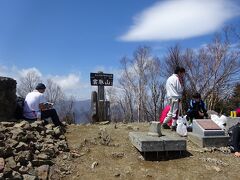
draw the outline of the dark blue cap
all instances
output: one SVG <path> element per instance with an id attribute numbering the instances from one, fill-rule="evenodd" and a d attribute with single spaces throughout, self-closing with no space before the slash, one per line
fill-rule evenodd
<path id="1" fill-rule="evenodd" d="M 42 83 L 38 83 L 35 89 L 38 90 L 42 89 L 46 89 L 46 86 Z"/>

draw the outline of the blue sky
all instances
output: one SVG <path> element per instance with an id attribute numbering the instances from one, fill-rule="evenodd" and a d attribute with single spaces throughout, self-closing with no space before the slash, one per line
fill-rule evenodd
<path id="1" fill-rule="evenodd" d="M 50 78 L 60 85 L 67 94 L 73 94 L 80 99 L 89 99 L 92 88 L 90 85 L 89 76 L 90 72 L 96 72 L 101 70 L 107 73 L 117 73 L 120 67 L 119 60 L 125 55 L 130 56 L 137 47 L 141 45 L 145 45 L 149 46 L 153 49 L 153 53 L 159 56 L 163 56 L 166 49 L 170 46 L 179 43 L 184 47 L 197 48 L 210 41 L 215 32 L 219 32 L 224 25 L 231 23 L 239 22 L 240 3 L 236 0 L 171 0 L 166 1 L 160 0 L 40 0 L 0 0 L 0 76 L 5 76 L 12 77 L 16 79 L 30 70 L 34 70 L 41 76 L 43 80 Z"/>

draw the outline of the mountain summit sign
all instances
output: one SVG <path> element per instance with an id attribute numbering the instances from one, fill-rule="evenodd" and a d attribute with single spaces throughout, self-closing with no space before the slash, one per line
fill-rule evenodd
<path id="1" fill-rule="evenodd" d="M 110 103 L 109 101 L 105 99 L 104 94 L 105 96 L 104 87 L 107 86 L 112 86 L 113 84 L 113 74 L 107 74 L 100 71 L 97 73 L 90 73 L 90 81 L 92 86 L 97 86 L 98 88 L 98 92 L 94 91 L 92 92 L 91 99 L 92 118 L 93 123 L 94 122 L 101 121 L 109 121 L 110 119 Z"/>
<path id="2" fill-rule="evenodd" d="M 112 86 L 113 84 L 113 74 L 99 73 L 90 73 L 90 77 L 91 85 L 94 86 Z"/>

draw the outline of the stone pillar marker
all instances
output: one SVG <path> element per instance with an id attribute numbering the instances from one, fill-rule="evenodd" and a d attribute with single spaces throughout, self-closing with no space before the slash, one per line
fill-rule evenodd
<path id="1" fill-rule="evenodd" d="M 162 136 L 161 131 L 161 126 L 160 122 L 155 121 L 151 121 L 149 129 L 148 135 L 153 136 L 157 136 L 158 137 Z"/>

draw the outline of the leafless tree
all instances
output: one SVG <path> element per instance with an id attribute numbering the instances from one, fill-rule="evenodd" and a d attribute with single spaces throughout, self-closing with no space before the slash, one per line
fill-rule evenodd
<path id="1" fill-rule="evenodd" d="M 177 66 L 181 66 L 184 67 L 183 62 L 182 52 L 181 48 L 179 44 L 176 45 L 172 47 L 168 48 L 168 51 L 164 60 L 164 65 L 163 63 L 164 69 L 164 71 L 162 71 L 162 75 L 166 77 L 166 78 L 170 76 L 172 73 L 173 75 L 173 73 Z"/>
<path id="2" fill-rule="evenodd" d="M 51 102 L 55 104 L 57 104 L 66 98 L 65 97 L 65 96 L 60 86 L 55 83 L 50 79 L 47 80 L 46 88 L 47 86 L 45 94 L 47 101 Z"/>
<path id="3" fill-rule="evenodd" d="M 122 62 L 124 69 L 123 73 L 120 79 L 119 78 L 119 83 L 121 87 L 122 91 L 121 92 L 121 97 L 120 95 L 117 101 L 122 110 L 122 111 L 124 114 L 124 121 L 134 122 L 134 91 L 133 89 L 134 87 L 131 80 L 132 78 L 132 74 L 129 72 L 128 74 L 126 61 L 122 61 Z"/>
<path id="4" fill-rule="evenodd" d="M 73 107 L 74 107 L 74 105 L 75 101 L 76 101 L 74 97 L 72 96 L 68 98 L 65 95 L 64 98 L 58 101 L 58 104 L 56 105 L 57 111 L 58 109 L 59 118 L 64 121 L 65 121 L 70 124 L 72 124 L 76 123 L 75 115 Z"/>
<path id="5" fill-rule="evenodd" d="M 163 102 L 162 100 L 161 102 L 161 98 L 164 94 L 165 97 L 164 83 L 160 80 L 162 79 L 161 74 L 161 66 L 160 61 L 158 58 L 154 58 L 150 60 L 148 66 L 148 71 L 147 76 L 148 82 L 147 86 L 149 89 L 147 94 L 148 94 L 147 102 L 145 103 L 146 107 L 146 112 L 147 110 L 149 117 L 150 115 L 150 120 L 152 120 L 157 121 L 159 116 L 160 111 L 162 110 L 164 105 Z"/>
<path id="6" fill-rule="evenodd" d="M 231 46 L 228 41 L 223 41 L 220 36 L 217 35 L 212 43 L 210 43 L 197 51 L 194 51 L 190 49 L 187 49 L 184 54 L 183 57 L 187 71 L 186 79 L 188 91 L 193 92 L 199 92 L 203 95 L 203 99 L 207 100 L 209 109 L 214 109 L 216 104 L 222 99 L 228 97 L 231 93 L 231 88 L 230 88 L 237 79 L 240 71 L 239 61 L 240 55 L 239 50 L 230 48 Z"/>
<path id="7" fill-rule="evenodd" d="M 47 80 L 45 96 L 48 102 L 54 103 L 54 105 L 56 108 L 58 112 L 59 116 L 60 119 L 67 122 L 68 123 L 75 123 L 73 108 L 74 102 L 75 102 L 75 98 L 73 97 L 68 98 L 63 92 L 60 86 L 58 85 L 50 79 Z"/>
<path id="8" fill-rule="evenodd" d="M 30 71 L 24 76 L 20 77 L 19 83 L 17 87 L 17 91 L 18 95 L 22 97 L 26 97 L 26 96 L 29 92 L 33 91 L 38 83 L 42 82 L 39 75 L 34 71 Z"/>
<path id="9" fill-rule="evenodd" d="M 120 102 L 124 112 L 130 120 L 134 119 L 136 111 L 137 117 L 136 119 L 138 122 L 143 121 L 156 120 L 159 115 L 159 111 L 161 99 L 161 93 L 162 79 L 160 75 L 160 62 L 158 58 L 152 57 L 150 52 L 150 48 L 146 47 L 139 47 L 134 53 L 133 58 L 129 59 L 125 57 L 121 60 L 122 70 L 123 71 L 120 79 L 119 80 L 120 85 L 123 91 L 123 97 Z"/>
<path id="10" fill-rule="evenodd" d="M 229 95 L 231 95 L 232 87 L 239 81 L 240 65 L 240 54 L 239 47 L 234 47 L 230 40 L 227 30 L 225 28 L 225 32 L 221 34 L 217 34 L 213 40 L 213 41 L 198 49 L 191 49 L 181 50 L 179 45 L 170 48 L 165 59 L 165 63 L 166 67 L 164 76 L 173 72 L 175 67 L 178 65 L 185 67 L 186 71 L 185 82 L 185 95 L 189 97 L 195 92 L 201 93 L 204 100 L 207 101 L 208 109 L 214 109 L 217 103 L 224 98 L 228 98 Z"/>
<path id="11" fill-rule="evenodd" d="M 121 104 L 121 97 L 120 93 L 118 89 L 114 87 L 111 87 L 107 88 L 106 92 L 108 99 L 110 103 L 110 109 L 111 117 L 111 121 L 116 122 L 120 121 L 124 119 L 122 114 L 124 113 L 125 117 L 127 117 L 126 113 L 126 109 L 121 106 L 122 102 Z"/>

